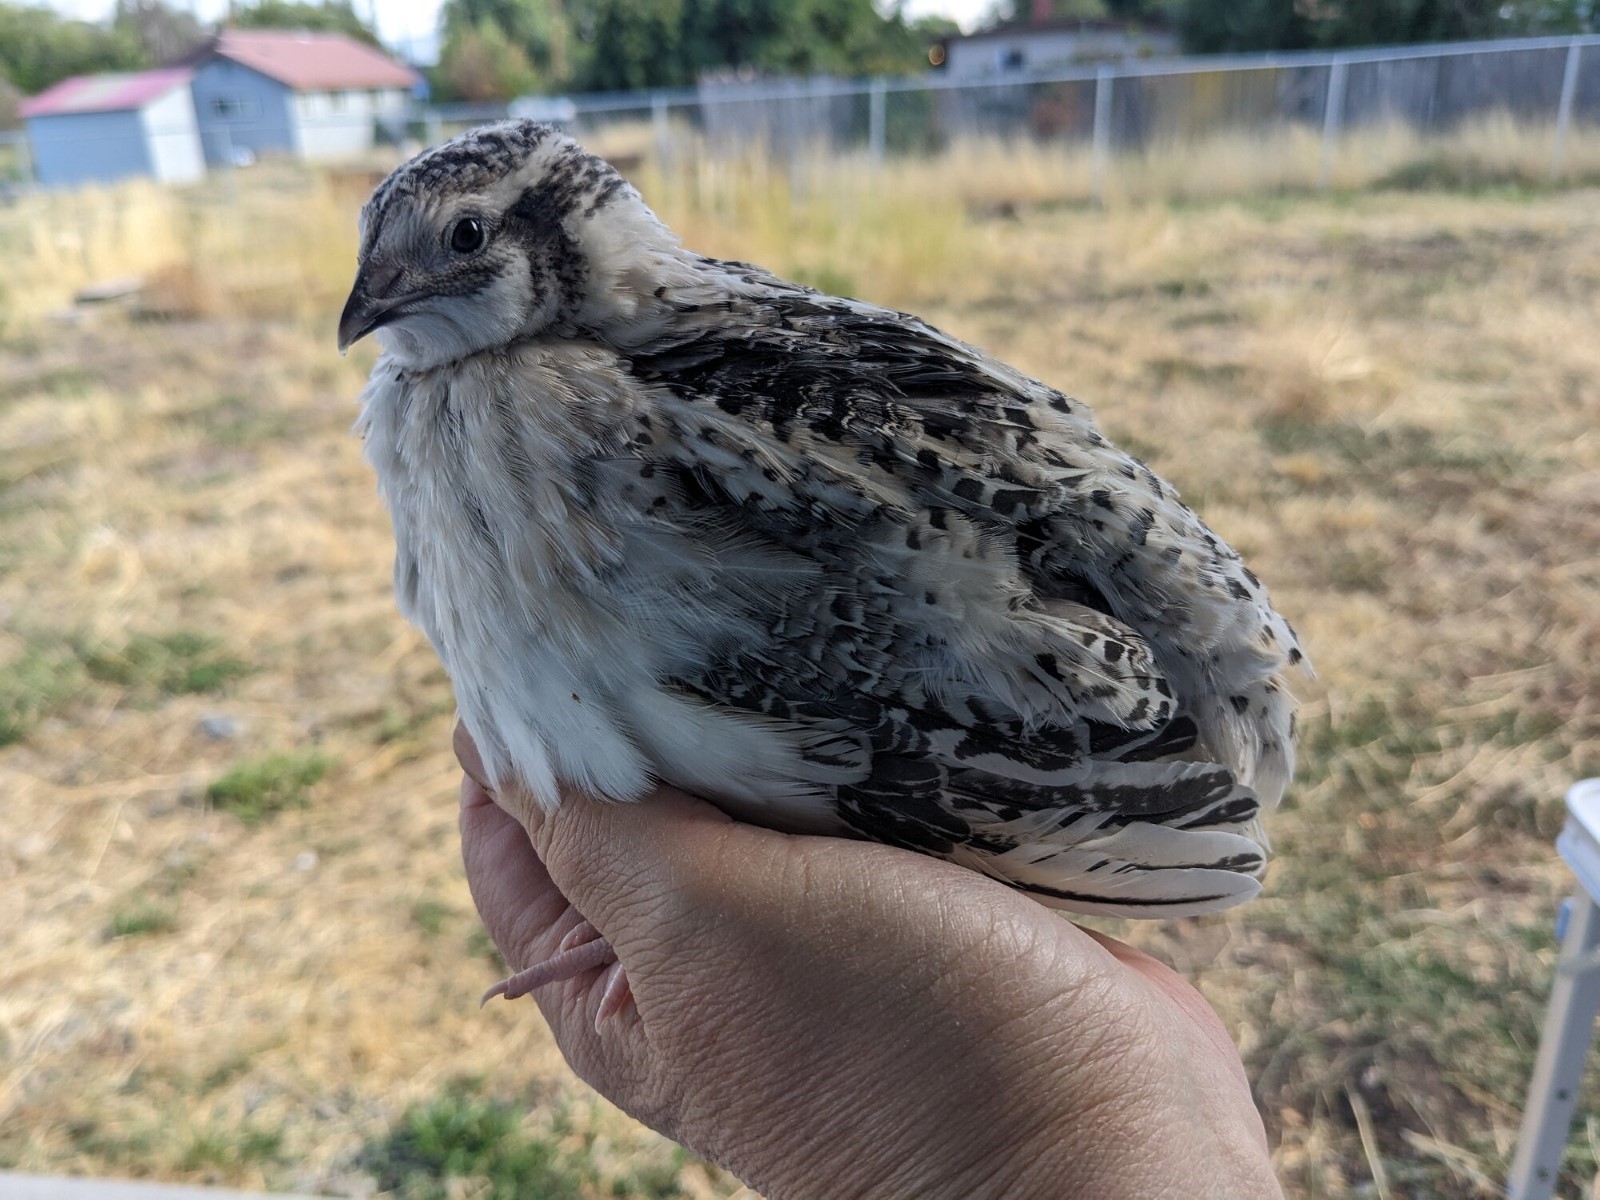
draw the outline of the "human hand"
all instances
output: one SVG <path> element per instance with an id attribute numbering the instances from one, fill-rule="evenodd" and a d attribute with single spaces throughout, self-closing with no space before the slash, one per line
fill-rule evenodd
<path id="1" fill-rule="evenodd" d="M 573 1070 L 619 1107 L 773 1197 L 1093 1197 L 1097 1200 L 1280 1197 L 1241 1062 L 1219 1019 L 1193 988 L 1160 962 L 1113 939 L 1086 931 L 1002 885 L 949 863 L 873 843 L 780 834 L 733 821 L 709 805 L 669 788 L 628 806 L 567 794 L 554 815 L 517 803 L 521 823 L 493 800 L 471 739 L 458 727 L 455 745 L 463 766 L 461 827 L 467 876 L 484 923 L 513 970 L 548 957 L 585 917 L 602 933 L 625 968 L 635 1002 L 595 1030 L 605 978 L 600 970 L 541 988 L 533 994 Z"/>

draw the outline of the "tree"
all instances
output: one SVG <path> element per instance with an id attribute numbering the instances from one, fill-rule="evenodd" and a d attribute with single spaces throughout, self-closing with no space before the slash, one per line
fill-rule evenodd
<path id="1" fill-rule="evenodd" d="M 321 3 L 311 3 L 304 0 L 258 0 L 254 4 L 236 9 L 228 23 L 240 28 L 300 30 L 341 33 L 375 46 L 380 44 L 374 29 L 357 15 L 349 0 L 327 0 Z"/>
<path id="2" fill-rule="evenodd" d="M 779 37 L 767 45 L 770 68 L 788 74 L 830 73 L 848 75 L 899 74 L 923 65 L 926 47 L 917 47 L 899 8 L 885 18 L 869 0 L 798 0 L 784 7 L 785 26 Z"/>
<path id="3" fill-rule="evenodd" d="M 133 70 L 152 65 L 136 39 L 126 30 L 118 30 L 81 21 L 65 19 L 48 9 L 0 2 L 0 75 L 25 94 L 34 94 L 69 76 L 99 72 Z"/>
<path id="4" fill-rule="evenodd" d="M 1178 15 L 1179 35 L 1185 50 L 1192 53 L 1215 53 L 1251 50 L 1283 50 L 1307 48 L 1313 44 L 1309 20 L 1301 11 L 1304 6 L 1285 0 L 1186 0 Z"/>
<path id="5" fill-rule="evenodd" d="M 886 13 L 869 0 L 572 0 L 567 4 L 576 36 L 585 47 L 588 68 L 580 77 L 585 86 L 611 88 L 625 86 L 691 84 L 705 71 L 748 68 L 773 76 L 828 73 L 854 76 L 903 73 L 926 66 L 928 46 L 955 27 L 942 21 L 906 22 L 899 4 Z"/>
<path id="6" fill-rule="evenodd" d="M 539 76 L 520 45 L 510 39 L 492 18 L 478 24 L 458 26 L 448 34 L 441 48 L 440 59 L 432 74 L 434 94 L 442 99 L 478 103 L 511 99 L 535 90 L 539 83 Z"/>
<path id="7" fill-rule="evenodd" d="M 684 50 L 687 63 L 697 72 L 702 69 L 755 67 L 764 54 L 763 46 L 780 31 L 782 19 L 777 7 L 766 0 L 684 0 Z"/>
<path id="8" fill-rule="evenodd" d="M 1197 53 L 1399 44 L 1584 31 L 1592 27 L 1595 10 L 1591 0 L 1326 0 L 1184 0 L 1179 15 L 1180 34 L 1186 49 Z"/>
<path id="9" fill-rule="evenodd" d="M 544 78 L 559 81 L 567 77 L 569 70 L 566 60 L 567 20 L 563 5 L 557 0 L 445 0 L 440 11 L 441 28 L 445 41 L 473 29 L 484 35 L 491 23 L 509 43 L 519 49 L 531 67 Z"/>
<path id="10" fill-rule="evenodd" d="M 1055 20 L 1105 20 L 1170 22 L 1182 0 L 1050 0 L 1049 17 Z M 1003 24 L 1027 20 L 1034 14 L 1033 0 L 999 0 L 989 10 L 984 24 Z"/>
<path id="11" fill-rule="evenodd" d="M 0 77 L 0 129 L 14 129 L 20 124 L 19 110 L 23 97 L 20 91 L 4 79 Z"/>
<path id="12" fill-rule="evenodd" d="M 199 22 L 191 13 L 171 7 L 162 0 L 117 0 L 112 19 L 112 30 L 129 35 L 138 43 L 145 57 L 153 63 L 167 63 L 180 59 L 204 40 L 205 34 Z"/>
<path id="13" fill-rule="evenodd" d="M 587 48 L 586 69 L 579 81 L 585 90 L 615 91 L 681 85 L 692 81 L 692 65 L 684 55 L 684 0 L 606 0 L 600 3 L 579 2 L 571 6 Z"/>

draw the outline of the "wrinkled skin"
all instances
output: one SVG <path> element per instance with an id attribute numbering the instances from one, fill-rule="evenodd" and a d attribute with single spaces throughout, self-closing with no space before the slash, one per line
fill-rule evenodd
<path id="1" fill-rule="evenodd" d="M 637 804 L 603 804 L 572 794 L 553 815 L 519 803 L 535 824 L 527 830 L 491 798 L 471 739 L 458 729 L 456 747 L 464 767 L 461 825 L 466 872 L 486 926 L 513 969 L 548 957 L 584 914 L 610 942 L 625 969 L 635 1002 L 594 1029 L 605 973 L 599 969 L 534 994 L 573 1070 L 614 1103 L 774 1198 L 957 1197 L 1264 1198 L 1280 1197 L 1240 1059 L 1216 1015 L 1192 987 L 1154 958 L 1072 924 L 1004 886 L 946 863 L 880 845 L 781 834 L 734 822 L 705 803 L 666 789 Z"/>

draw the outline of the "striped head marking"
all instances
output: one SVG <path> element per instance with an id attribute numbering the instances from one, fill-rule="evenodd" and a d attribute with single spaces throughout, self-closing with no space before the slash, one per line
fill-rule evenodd
<path id="1" fill-rule="evenodd" d="M 508 121 L 476 129 L 426 151 L 396 169 L 376 190 L 362 211 L 358 274 L 338 327 L 340 350 L 381 327 L 387 350 L 405 366 L 423 369 L 565 326 L 576 327 L 584 318 L 591 275 L 590 247 L 599 229 L 616 220 L 661 229 L 636 192 L 611 166 L 550 127 L 526 121 Z"/>

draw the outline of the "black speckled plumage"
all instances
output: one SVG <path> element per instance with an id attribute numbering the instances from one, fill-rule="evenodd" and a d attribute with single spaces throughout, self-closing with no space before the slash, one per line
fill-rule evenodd
<path id="1" fill-rule="evenodd" d="M 1108 444 L 1085 406 L 907 315 L 819 293 L 743 265 L 686 252 L 612 169 L 549 130 L 515 124 L 464 137 L 405 165 L 375 195 L 366 212 L 362 279 L 401 267 L 403 302 L 365 299 L 349 325 L 390 303 L 386 355 L 365 395 L 362 428 L 395 522 L 401 604 L 436 644 L 491 773 L 549 800 L 558 780 L 630 800 L 658 778 L 706 795 L 738 815 L 786 829 L 853 834 L 951 858 L 1070 909 L 1158 916 L 1218 909 L 1254 894 L 1265 856 L 1259 813 L 1277 802 L 1292 771 L 1293 704 L 1277 676 L 1302 655 L 1259 581 L 1151 469 Z M 469 210 L 492 225 L 491 245 L 459 262 L 435 244 Z"/>

